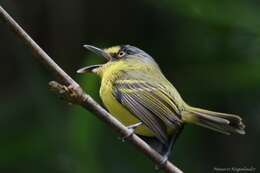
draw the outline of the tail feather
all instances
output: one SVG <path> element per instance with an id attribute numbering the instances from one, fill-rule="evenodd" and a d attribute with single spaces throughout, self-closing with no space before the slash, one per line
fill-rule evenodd
<path id="1" fill-rule="evenodd" d="M 241 117 L 240 117 L 236 115 L 223 113 L 215 112 L 202 109 L 189 106 L 188 105 L 182 115 L 183 120 L 186 122 L 191 123 L 205 127 L 219 132 L 228 135 L 232 133 L 243 134 L 245 134 L 245 129 L 244 131 L 245 126 L 242 121 Z"/>

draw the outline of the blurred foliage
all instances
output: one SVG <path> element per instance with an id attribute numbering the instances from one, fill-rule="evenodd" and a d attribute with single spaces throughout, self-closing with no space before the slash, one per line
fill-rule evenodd
<path id="1" fill-rule="evenodd" d="M 42 0 L 32 1 L 0 0 L 0 4 L 7 9 L 29 33 L 50 55 L 59 64 L 83 86 L 88 93 L 101 103 L 98 96 L 99 78 L 93 74 L 75 75 L 75 71 L 82 66 L 104 62 L 101 58 L 86 52 L 81 46 L 85 44 L 93 44 L 99 47 L 106 47 L 119 44 L 131 44 L 141 48 L 146 51 L 154 57 L 169 80 L 171 80 L 187 102 L 192 105 L 225 112 L 237 113 L 242 116 L 247 127 L 247 134 L 243 136 L 226 136 L 198 127 L 187 125 L 175 146 L 170 159 L 179 167 L 186 172 L 213 172 L 214 167 L 258 167 L 260 158 L 258 149 L 260 133 L 260 101 L 260 19 L 260 3 L 256 0 L 245 1 L 217 0 L 210 1 L 202 0 L 193 1 L 189 0 L 142 0 L 123 1 L 117 0 L 106 1 L 102 0 L 92 1 L 87 0 L 63 1 Z M 1 53 L 0 76 L 0 172 L 11 173 L 32 173 L 36 172 L 63 173 L 140 172 L 156 172 L 153 168 L 153 164 L 135 148 L 127 142 L 122 143 L 116 134 L 89 112 L 77 106 L 70 106 L 53 95 L 47 88 L 47 83 L 54 78 L 37 62 L 33 58 L 31 54 L 0 20 L 0 47 Z"/>

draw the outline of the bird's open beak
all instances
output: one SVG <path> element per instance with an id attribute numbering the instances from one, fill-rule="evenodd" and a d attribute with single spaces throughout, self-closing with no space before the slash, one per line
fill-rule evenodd
<path id="1" fill-rule="evenodd" d="M 83 47 L 97 54 L 98 55 L 102 56 L 108 60 L 109 62 L 112 58 L 111 55 L 107 53 L 103 50 L 99 48 L 89 45 L 84 45 Z"/>
<path id="2" fill-rule="evenodd" d="M 94 72 L 93 70 L 95 70 L 97 68 L 102 66 L 102 64 L 97 64 L 99 65 L 92 65 L 81 68 L 77 70 L 77 73 L 81 73 Z"/>
<path id="3" fill-rule="evenodd" d="M 112 59 L 111 55 L 107 53 L 103 50 L 99 48 L 89 45 L 84 45 L 83 47 L 97 54 L 98 55 L 103 56 L 105 58 L 109 61 Z M 90 66 L 84 67 L 76 71 L 78 72 L 76 73 L 80 73 L 93 72 L 93 70 L 103 65 L 92 65 Z"/>

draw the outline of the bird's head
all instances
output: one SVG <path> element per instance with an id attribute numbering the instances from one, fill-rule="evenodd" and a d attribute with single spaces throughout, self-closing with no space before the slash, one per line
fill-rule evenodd
<path id="1" fill-rule="evenodd" d="M 108 61 L 104 64 L 93 65 L 85 67 L 84 67 L 78 70 L 77 73 L 94 72 L 96 72 L 101 69 L 109 69 L 103 67 L 109 67 L 117 65 L 118 66 L 117 70 L 119 67 L 124 68 L 132 67 L 133 65 L 144 64 L 155 65 L 157 66 L 155 62 L 151 56 L 142 50 L 136 47 L 129 45 L 125 45 L 115 46 L 103 49 L 98 48 L 90 45 L 84 45 L 84 49 L 85 48 L 97 54 L 98 55 L 102 56 Z"/>

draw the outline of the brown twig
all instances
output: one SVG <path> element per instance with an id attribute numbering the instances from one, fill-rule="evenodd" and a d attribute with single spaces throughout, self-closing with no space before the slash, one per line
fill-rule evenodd
<path id="1" fill-rule="evenodd" d="M 86 109 L 92 111 L 96 116 L 107 124 L 123 136 L 127 136 L 131 133 L 125 126 L 112 116 L 94 100 L 82 90 L 78 83 L 74 81 L 71 77 L 48 56 L 46 52 L 44 52 L 30 36 L 25 32 L 7 12 L 0 6 L 0 16 L 3 20 L 13 31 L 31 50 L 35 56 L 34 57 L 41 61 L 45 65 L 46 65 L 48 69 L 58 77 L 65 85 L 61 85 L 56 82 L 51 82 L 50 84 L 52 88 L 61 96 L 65 93 L 72 93 L 67 96 L 67 100 L 72 101 L 80 105 Z M 127 139 L 140 149 L 143 153 L 157 164 L 159 165 L 163 159 L 161 155 L 153 149 L 139 137 L 134 134 Z M 167 161 L 160 167 L 169 173 L 180 173 L 183 172 L 171 163 L 171 162 Z"/>

